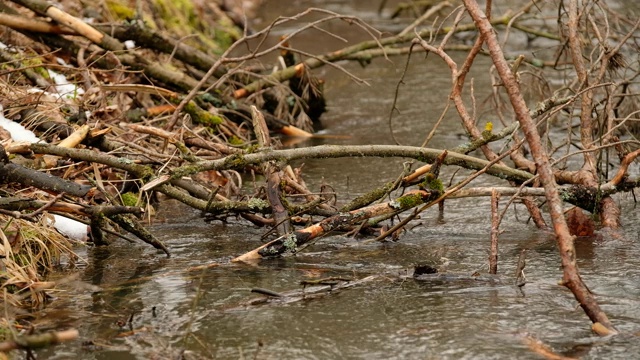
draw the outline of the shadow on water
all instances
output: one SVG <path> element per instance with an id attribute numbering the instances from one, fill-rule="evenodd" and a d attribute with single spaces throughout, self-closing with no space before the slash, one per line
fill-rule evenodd
<path id="1" fill-rule="evenodd" d="M 428 263 L 449 274 L 487 273 L 490 223 L 488 200 L 448 200 L 443 224 L 436 221 L 436 209 L 425 212 L 419 225 L 408 230 L 398 243 L 373 244 L 337 236 L 327 237 L 297 256 L 250 265 L 229 263 L 230 258 L 257 246 L 264 230 L 230 219 L 230 223 L 205 223 L 198 213 L 177 203 L 163 204 L 157 217 L 162 221 L 150 229 L 171 248 L 173 256 L 169 259 L 146 247 L 117 244 L 106 249 L 89 249 L 83 254 L 88 264 L 79 279 L 64 281 L 51 306 L 36 314 L 35 323 L 45 328 L 63 325 L 78 327 L 83 343 L 69 344 L 39 352 L 40 359 L 125 359 L 180 358 L 180 350 L 186 348 L 206 358 L 233 359 L 246 358 L 273 359 L 453 359 L 538 358 L 523 341 L 527 333 L 541 340 L 563 355 L 595 359 L 619 359 L 640 356 L 640 343 L 635 336 L 625 335 L 606 340 L 592 335 L 588 320 L 568 290 L 558 285 L 561 275 L 559 256 L 551 235 L 537 230 L 526 222 L 524 207 L 507 213 L 500 241 L 499 283 L 436 280 L 419 282 L 407 277 L 415 264 Z M 630 198 L 621 197 L 628 240 L 579 240 L 576 246 L 582 275 L 618 328 L 628 334 L 640 331 L 640 277 L 639 214 Z M 326 140 L 322 142 L 358 144 L 389 144 L 387 117 L 393 92 L 404 59 L 376 60 L 367 69 L 359 69 L 357 64 L 341 64 L 370 83 L 370 88 L 355 84 L 338 72 L 325 68 L 317 70 L 327 79 L 328 113 L 322 118 L 328 134 L 351 135 L 348 140 Z M 405 84 L 409 90 L 399 104 L 403 116 L 394 118 L 394 131 L 406 144 L 419 145 L 442 109 L 442 95 L 434 90 L 450 88 L 448 71 L 437 59 L 417 56 Z M 402 169 L 402 159 L 330 159 L 305 163 L 304 176 L 312 190 L 324 182 L 331 184 L 345 201 L 364 191 L 396 178 Z M 300 289 L 300 281 L 331 277 L 362 278 L 369 275 L 384 275 L 369 283 L 320 298 L 282 304 L 241 306 L 244 301 L 261 296 L 249 293 L 251 288 L 264 288 L 279 292 Z M 335 1 L 326 5 L 341 13 L 359 13 L 379 27 L 393 28 L 400 25 L 376 20 L 375 5 L 357 6 Z M 444 148 L 460 144 L 458 122 L 452 114 L 430 146 Z M 268 2 L 263 15 L 266 20 L 325 2 L 303 1 L 283 10 L 284 2 Z M 520 290 L 512 284 L 520 250 L 528 249 L 526 275 L 528 283 Z M 315 53 L 341 46 L 328 42 L 310 50 Z M 442 73 L 425 81 L 423 73 Z M 453 170 L 445 169 L 443 179 L 453 175 Z M 487 184 L 491 179 L 480 179 L 475 184 Z"/>

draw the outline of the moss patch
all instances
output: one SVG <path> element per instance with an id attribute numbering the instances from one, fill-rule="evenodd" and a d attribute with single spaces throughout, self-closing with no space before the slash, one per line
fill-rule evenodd
<path id="1" fill-rule="evenodd" d="M 398 210 L 405 210 L 410 209 L 419 205 L 423 203 L 422 197 L 418 194 L 410 194 L 399 197 L 395 200 L 392 205 L 393 206 L 398 208 Z"/>
<path id="2" fill-rule="evenodd" d="M 121 197 L 123 205 L 128 206 L 137 206 L 138 201 L 138 197 L 135 193 L 129 192 L 122 194 Z"/>
<path id="3" fill-rule="evenodd" d="M 154 0 L 152 1 L 157 18 L 157 23 L 179 38 L 189 35 L 195 35 L 195 38 L 185 40 L 187 42 L 203 51 L 210 53 L 221 54 L 226 48 L 230 46 L 235 39 L 241 37 L 240 30 L 236 28 L 234 24 L 226 18 L 213 18 L 210 13 L 203 9 L 203 11 L 198 11 L 191 0 Z"/>
<path id="4" fill-rule="evenodd" d="M 425 176 L 425 180 L 421 183 L 420 182 L 420 187 L 426 190 L 441 193 L 445 192 L 444 191 L 444 186 L 441 180 L 437 178 L 432 174 L 431 175 L 430 173 Z"/>
<path id="5" fill-rule="evenodd" d="M 106 5 L 109 10 L 114 17 L 120 20 L 124 20 L 133 19 L 136 15 L 134 10 L 130 7 L 127 2 L 119 0 L 107 0 Z"/>

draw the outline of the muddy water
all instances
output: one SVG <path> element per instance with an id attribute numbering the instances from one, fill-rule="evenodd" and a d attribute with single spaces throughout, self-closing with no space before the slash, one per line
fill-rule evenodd
<path id="1" fill-rule="evenodd" d="M 401 278 L 415 263 L 429 263 L 450 274 L 467 274 L 488 269 L 489 203 L 482 199 L 448 201 L 443 223 L 436 220 L 435 211 L 424 212 L 419 226 L 413 227 L 395 244 L 369 244 L 339 236 L 327 237 L 296 257 L 262 262 L 254 266 L 228 263 L 229 259 L 259 245 L 263 230 L 230 219 L 229 223 L 205 223 L 198 213 L 175 203 L 164 204 L 152 231 L 172 249 L 171 260 L 146 247 L 117 244 L 107 249 L 87 249 L 81 252 L 87 262 L 79 279 L 59 274 L 65 280 L 52 305 L 36 315 L 40 328 L 74 326 L 80 330 L 81 341 L 39 353 L 43 359 L 126 359 L 179 358 L 182 348 L 206 358 L 311 359 L 450 359 L 538 358 L 522 341 L 528 334 L 541 340 L 563 355 L 592 359 L 622 359 L 640 357 L 640 341 L 632 334 L 604 340 L 591 334 L 588 320 L 567 290 L 557 285 L 561 277 L 559 258 L 552 238 L 526 222 L 526 211 L 518 206 L 506 216 L 501 237 L 499 271 L 503 283 L 471 281 L 416 281 Z M 370 85 L 359 85 L 340 72 L 326 68 L 317 70 L 325 79 L 330 111 L 322 118 L 326 135 L 351 135 L 348 139 L 327 138 L 314 143 L 353 144 L 392 143 L 387 120 L 391 99 L 404 59 L 375 60 L 366 70 L 348 62 L 340 64 Z M 617 197 L 623 208 L 626 238 L 587 240 L 577 243 L 579 263 L 583 276 L 618 329 L 627 334 L 640 332 L 640 275 L 639 214 L 630 196 Z M 442 110 L 450 80 L 447 69 L 433 57 L 416 56 L 409 69 L 392 126 L 400 142 L 419 146 Z M 404 160 L 341 159 L 305 162 L 304 173 L 312 190 L 322 183 L 331 184 L 344 201 L 398 176 Z M 241 303 L 257 296 L 249 290 L 258 287 L 281 292 L 300 288 L 299 281 L 333 276 L 359 278 L 374 274 L 386 275 L 370 283 L 318 299 L 244 308 Z M 264 6 L 264 22 L 280 14 L 289 15 L 310 6 L 322 6 L 341 13 L 358 14 L 379 28 L 397 32 L 404 24 L 377 18 L 374 5 L 352 5 L 337 1 L 297 1 L 294 7 L 273 1 Z M 430 147 L 450 148 L 463 141 L 453 112 L 446 119 Z M 528 283 L 519 291 L 511 282 L 520 250 L 528 249 L 526 273 Z M 317 53 L 342 46 L 336 39 L 314 38 L 307 50 Z M 347 33 L 352 41 L 366 38 L 351 26 L 336 24 L 332 31 Z M 476 89 L 488 88 L 480 70 L 474 74 Z M 482 178 L 475 185 L 495 183 L 493 179 Z M 444 178 L 452 177 L 454 169 L 445 169 Z M 117 337 L 133 328 L 138 334 Z M 221 264 L 216 267 L 194 268 L 206 264 Z M 298 41 L 303 47 L 308 39 L 302 37 Z M 465 172 L 454 174 L 458 180 Z"/>

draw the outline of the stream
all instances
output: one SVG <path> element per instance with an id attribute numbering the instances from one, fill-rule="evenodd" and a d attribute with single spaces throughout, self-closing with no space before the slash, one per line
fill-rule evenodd
<path id="1" fill-rule="evenodd" d="M 53 276 L 61 282 L 50 305 L 34 314 L 38 329 L 74 327 L 80 331 L 80 340 L 36 352 L 39 359 L 180 359 L 181 349 L 188 349 L 183 358 L 262 359 L 540 359 L 526 344 L 527 335 L 542 341 L 561 355 L 586 359 L 626 359 L 640 356 L 640 216 L 630 193 L 615 196 L 623 211 L 624 238 L 581 239 L 576 243 L 578 262 L 583 278 L 622 335 L 605 340 L 591 333 L 589 320 L 568 289 L 557 284 L 563 277 L 553 235 L 535 228 L 521 203 L 508 211 L 502 223 L 498 272 L 502 282 L 429 280 L 417 282 L 409 277 L 415 264 L 430 264 L 449 274 L 487 273 L 490 226 L 490 200 L 477 198 L 447 201 L 443 220 L 438 221 L 436 208 L 429 209 L 396 242 L 379 244 L 337 235 L 326 237 L 295 256 L 263 261 L 255 265 L 228 263 L 231 258 L 259 246 L 264 231 L 242 220 L 205 222 L 200 213 L 173 201 L 162 203 L 151 231 L 172 250 L 168 259 L 150 247 L 120 241 L 107 248 L 79 249 L 81 270 L 61 271 Z M 324 137 L 293 146 L 325 144 L 392 144 L 387 116 L 407 57 L 376 59 L 365 68 L 354 62 L 337 63 L 368 84 L 357 83 L 342 72 L 327 66 L 313 71 L 325 80 L 328 111 L 322 118 Z M 393 119 L 393 132 L 402 144 L 419 146 L 442 112 L 451 82 L 449 70 L 438 57 L 421 53 L 412 57 Z M 340 204 L 401 175 L 404 159 L 356 158 L 304 161 L 303 176 L 312 192 L 325 183 L 337 192 Z M 409 20 L 386 20 L 377 15 L 378 1 L 267 1 L 254 25 L 258 29 L 279 15 L 292 15 L 309 7 L 320 7 L 344 14 L 358 15 L 380 31 L 396 32 L 404 28 Z M 371 282 L 315 299 L 243 307 L 242 302 L 262 296 L 249 292 L 254 287 L 280 292 L 301 289 L 300 281 L 331 277 L 358 279 L 371 275 L 381 275 Z M 428 147 L 448 149 L 466 141 L 456 113 L 451 109 Z M 341 40 L 310 31 L 295 38 L 292 45 L 316 54 L 347 46 Z M 492 86 L 486 76 L 489 59 L 478 57 L 478 69 L 471 73 L 479 101 L 487 97 Z M 356 43 L 369 37 L 353 25 L 333 21 L 328 29 Z M 527 249 L 526 284 L 520 289 L 512 284 L 520 250 Z M 471 172 L 447 166 L 440 178 L 460 180 Z M 273 32 L 271 41 L 296 28 L 293 23 Z M 497 184 L 492 177 L 480 177 L 471 186 Z M 495 8 L 497 14 L 507 8 L 504 1 Z M 492 117 L 489 113 L 481 115 L 481 122 Z M 138 334 L 120 335 L 134 329 Z"/>

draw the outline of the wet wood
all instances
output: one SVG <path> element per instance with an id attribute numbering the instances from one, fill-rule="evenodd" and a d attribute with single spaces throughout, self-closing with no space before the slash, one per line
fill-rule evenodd
<path id="1" fill-rule="evenodd" d="M 340 281 L 336 284 L 327 285 L 307 286 L 300 290 L 294 290 L 282 292 L 277 292 L 277 296 L 269 295 L 262 297 L 249 300 L 242 303 L 238 306 L 227 308 L 226 311 L 232 311 L 238 309 L 243 309 L 249 307 L 273 304 L 288 304 L 308 300 L 320 298 L 334 294 L 357 286 L 365 285 L 381 278 L 377 275 L 371 275 L 369 276 L 351 281 Z M 268 294 L 273 292 L 269 289 Z"/>
<path id="2" fill-rule="evenodd" d="M 78 330 L 74 329 L 67 330 L 56 332 L 49 332 L 41 334 L 29 335 L 23 335 L 11 340 L 0 342 L 0 352 L 7 352 L 13 350 L 19 349 L 28 350 L 26 349 L 33 350 L 56 345 L 65 342 L 72 341 L 78 338 L 79 334 Z"/>
<path id="3" fill-rule="evenodd" d="M 424 190 L 417 190 L 409 192 L 393 201 L 374 205 L 364 208 L 332 216 L 304 229 L 295 231 L 291 234 L 283 236 L 233 259 L 234 262 L 245 261 L 249 261 L 270 256 L 276 256 L 288 251 L 295 251 L 297 247 L 301 246 L 320 236 L 332 231 L 345 229 L 352 225 L 373 217 L 402 212 L 421 204 L 430 198 L 431 193 Z"/>
<path id="4" fill-rule="evenodd" d="M 462 281 L 479 282 L 497 284 L 501 284 L 502 282 L 501 278 L 497 276 L 489 275 L 474 274 L 470 275 L 463 274 L 447 273 L 437 273 L 435 274 L 424 274 L 412 277 L 414 280 L 419 281 L 430 282 L 434 281 L 451 282 L 458 282 Z"/>
<path id="5" fill-rule="evenodd" d="M 498 264 L 498 237 L 500 232 L 499 227 L 501 218 L 498 213 L 499 194 L 493 190 L 491 198 L 491 222 L 490 245 L 489 266 L 489 270 L 490 274 L 497 274 Z"/>
<path id="6" fill-rule="evenodd" d="M 284 173 L 280 170 L 274 161 L 262 163 L 261 167 L 266 177 L 266 195 L 272 210 L 272 214 L 275 224 L 275 229 L 278 235 L 281 236 L 291 233 L 292 227 L 290 223 L 288 211 L 282 201 L 284 197 L 281 187 Z M 251 107 L 254 132 L 259 146 L 263 149 L 269 148 L 272 144 L 267 125 L 263 114 L 254 106 Z"/>
<path id="7" fill-rule="evenodd" d="M 526 255 L 527 251 L 528 250 L 524 249 L 520 252 L 516 268 L 515 275 L 515 285 L 519 287 L 525 286 L 526 282 L 526 277 L 524 271 L 524 269 L 526 265 Z"/>

